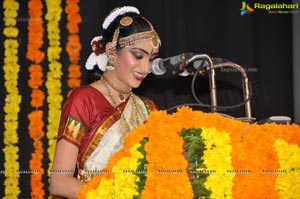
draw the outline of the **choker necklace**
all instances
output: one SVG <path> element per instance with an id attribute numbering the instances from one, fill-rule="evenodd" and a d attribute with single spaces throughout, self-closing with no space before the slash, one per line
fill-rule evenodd
<path id="1" fill-rule="evenodd" d="M 123 91 L 119 89 L 108 79 L 103 75 L 102 78 L 103 81 L 104 79 L 104 83 L 105 82 L 112 88 L 119 93 L 119 99 L 122 103 L 123 102 L 125 101 L 125 97 L 124 95 L 131 93 L 131 89 L 132 91 L 131 87 L 128 91 Z"/>

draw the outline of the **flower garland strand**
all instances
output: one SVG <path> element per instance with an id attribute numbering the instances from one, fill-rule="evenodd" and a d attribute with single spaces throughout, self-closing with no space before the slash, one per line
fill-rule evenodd
<path id="1" fill-rule="evenodd" d="M 45 17 L 47 21 L 47 29 L 49 44 L 47 51 L 47 57 L 49 64 L 49 68 L 47 74 L 46 89 L 47 87 L 48 95 L 47 99 L 48 105 L 48 123 L 47 127 L 48 149 L 48 156 L 50 160 L 48 168 L 48 175 L 50 175 L 50 170 L 52 167 L 52 162 L 54 155 L 55 148 L 56 142 L 57 131 L 59 124 L 59 116 L 61 112 L 61 106 L 63 98 L 61 94 L 61 88 L 62 64 L 58 61 L 60 61 L 60 54 L 62 50 L 60 46 L 60 32 L 59 23 L 61 19 L 62 8 L 61 7 L 61 0 L 46 0 L 47 13 Z"/>
<path id="2" fill-rule="evenodd" d="M 30 162 L 29 167 L 32 173 L 31 174 L 30 187 L 31 185 L 31 198 L 44 198 L 45 193 L 44 188 L 44 184 L 42 180 L 42 177 L 44 173 L 44 169 L 42 163 L 44 150 L 43 149 L 43 143 L 41 139 L 44 135 L 43 126 L 44 128 L 43 115 L 43 111 L 39 110 L 31 112 L 28 116 L 29 121 L 29 125 L 28 127 L 30 136 L 34 141 L 33 143 L 34 151 L 31 155 L 31 159 Z"/>
<path id="3" fill-rule="evenodd" d="M 211 174 L 208 176 L 206 181 L 204 184 L 207 189 L 211 191 L 211 194 L 209 198 L 213 199 L 226 198 L 232 198 L 232 194 L 233 180 L 236 174 L 227 172 L 235 170 L 232 165 L 231 158 L 232 147 L 230 143 L 230 133 L 223 131 L 218 131 L 213 127 L 211 128 L 203 128 L 202 136 L 204 140 L 206 150 L 205 150 L 202 158 L 206 166 L 207 172 Z"/>
<path id="4" fill-rule="evenodd" d="M 276 139 L 276 129 L 268 129 L 266 125 L 262 126 L 261 125 L 253 124 L 244 129 L 241 129 L 240 132 L 235 132 L 235 135 L 233 135 L 232 144 L 233 149 L 232 156 L 233 166 L 236 170 L 241 171 L 249 171 L 248 175 L 243 173 L 236 175 L 233 181 L 235 185 L 232 190 L 234 198 L 240 197 L 245 199 L 256 198 L 278 198 L 278 193 L 275 187 L 276 179 L 278 174 L 271 174 L 263 171 L 278 169 L 279 167 L 279 163 L 276 151 L 274 147 L 274 143 Z M 250 192 L 245 190 L 253 190 Z"/>
<path id="5" fill-rule="evenodd" d="M 145 199 L 156 198 L 193 198 L 194 195 L 187 171 L 188 163 L 183 155 L 184 151 L 184 141 L 178 133 L 185 127 L 178 122 L 176 117 L 172 116 L 170 118 L 164 110 L 163 112 L 151 112 L 148 122 L 146 124 L 145 128 L 137 128 L 135 132 L 143 134 L 141 131 L 145 131 L 149 132 L 149 141 L 145 146 L 145 152 L 146 150 L 148 164 L 147 165 L 147 177 L 144 189 L 140 197 Z M 128 134 L 130 135 L 130 137 L 135 135 Z M 165 125 L 167 124 L 173 124 L 171 125 Z"/>
<path id="6" fill-rule="evenodd" d="M 6 95 L 4 109 L 5 114 L 4 119 L 4 128 L 5 128 L 3 137 L 4 141 L 4 145 L 3 149 L 5 161 L 4 162 L 4 173 L 5 179 L 3 183 L 5 196 L 2 198 L 7 199 L 19 198 L 18 197 L 20 193 L 19 181 L 20 175 L 19 173 L 20 165 L 18 161 L 19 157 L 18 155 L 19 149 L 18 144 L 19 140 L 17 131 L 19 125 L 18 120 L 19 116 L 18 115 L 20 111 L 21 95 L 19 94 L 18 83 L 18 74 L 20 70 L 20 66 L 18 63 L 18 52 L 19 44 L 17 38 L 19 32 L 16 26 L 19 7 L 19 3 L 14 0 L 3 0 L 4 16 L 4 26 L 3 35 L 5 36 L 4 45 L 4 67 L 3 65 L 4 74 L 5 86 L 7 94 Z"/>
<path id="7" fill-rule="evenodd" d="M 82 22 L 82 19 L 79 13 L 80 8 L 78 4 L 80 0 L 67 0 L 66 3 L 65 12 L 67 15 L 67 29 L 69 34 L 68 36 L 68 40 L 66 46 L 66 50 L 68 54 L 70 63 L 71 63 L 68 68 L 68 73 L 69 71 L 67 84 L 70 89 L 71 87 L 71 91 L 75 88 L 79 87 L 81 83 L 81 72 L 79 63 L 78 63 L 80 59 L 80 52 L 81 48 L 80 39 L 78 33 L 79 33 L 79 29 L 78 24 Z M 68 96 L 70 93 L 69 91 Z"/>
<path id="8" fill-rule="evenodd" d="M 31 189 L 31 198 L 38 198 L 43 199 L 45 194 L 44 188 L 44 184 L 42 180 L 42 177 L 44 173 L 44 169 L 42 165 L 43 156 L 44 156 L 43 144 L 42 140 L 46 133 L 43 130 L 44 125 L 43 118 L 44 114 L 42 110 L 38 110 L 38 108 L 41 108 L 44 104 L 45 93 L 39 88 L 43 85 L 43 69 L 41 63 L 45 56 L 44 52 L 39 50 L 43 44 L 43 34 L 44 32 L 42 15 L 43 13 L 43 5 L 41 0 L 30 0 L 28 3 L 28 12 L 29 16 L 28 27 L 28 41 L 26 58 L 32 62 L 29 68 L 29 77 L 28 84 L 31 89 L 31 107 L 35 109 L 35 110 L 28 114 L 29 124 L 28 129 L 30 138 L 33 139 L 33 144 L 34 150 L 31 155 L 31 159 L 29 163 L 29 169 L 32 171 L 30 183 Z"/>

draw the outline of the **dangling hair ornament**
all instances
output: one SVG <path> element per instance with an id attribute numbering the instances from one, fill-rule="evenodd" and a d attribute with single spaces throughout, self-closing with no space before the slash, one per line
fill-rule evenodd
<path id="1" fill-rule="evenodd" d="M 96 36 L 98 37 L 94 37 L 90 44 L 91 44 L 92 49 L 93 51 L 88 58 L 85 66 L 87 70 L 92 70 L 96 64 L 101 71 L 105 71 L 108 60 L 107 56 L 101 44 L 102 36 Z"/>

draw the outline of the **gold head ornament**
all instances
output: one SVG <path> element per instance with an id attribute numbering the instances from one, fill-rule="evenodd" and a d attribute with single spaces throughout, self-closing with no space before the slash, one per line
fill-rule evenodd
<path id="1" fill-rule="evenodd" d="M 136 43 L 145 41 L 150 40 L 152 41 L 152 46 L 153 48 L 157 48 L 160 47 L 161 43 L 158 33 L 155 30 L 152 25 L 147 19 L 143 17 L 144 20 L 148 23 L 151 28 L 151 30 L 149 31 L 141 32 L 124 37 L 119 39 L 119 40 L 118 44 L 122 47 L 123 47 L 135 44 Z M 120 24 L 125 23 L 121 21 L 127 21 L 131 22 L 126 24 L 130 25 L 132 23 L 132 19 L 131 20 L 127 18 L 132 18 L 130 17 L 126 16 L 121 19 Z"/>
<path id="2" fill-rule="evenodd" d="M 149 25 L 151 29 L 151 30 L 130 35 L 119 39 L 118 44 L 121 46 L 119 47 L 124 47 L 132 45 L 136 43 L 146 41 L 151 40 L 152 44 L 151 42 L 153 48 L 157 48 L 160 47 L 161 43 L 161 41 L 158 34 L 155 30 L 150 22 L 145 18 L 143 18 Z M 117 27 L 114 33 L 114 35 L 112 41 L 111 52 L 115 52 L 116 47 L 119 34 L 120 30 L 119 27 Z M 133 20 L 131 17 L 127 16 L 125 16 L 120 20 L 120 24 L 124 26 L 128 26 L 132 24 Z"/>

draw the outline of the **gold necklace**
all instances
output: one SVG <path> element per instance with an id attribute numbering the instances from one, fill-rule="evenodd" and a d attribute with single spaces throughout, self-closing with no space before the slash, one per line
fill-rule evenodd
<path id="1" fill-rule="evenodd" d="M 123 91 L 119 89 L 108 79 L 103 75 L 103 77 L 102 75 L 104 81 L 112 88 L 116 91 L 118 92 L 120 101 L 123 102 L 125 101 L 125 96 L 123 95 L 126 95 L 130 93 L 132 89 L 131 88 L 127 91 Z"/>
<path id="2" fill-rule="evenodd" d="M 104 87 L 105 87 L 108 94 L 108 95 L 116 108 L 125 124 L 127 132 L 131 132 L 131 130 L 130 126 L 125 117 L 123 113 L 120 109 L 118 105 L 117 104 L 117 103 L 112 94 L 110 91 L 109 87 L 108 86 L 108 82 L 103 78 L 100 79 L 102 80 Z M 139 112 L 137 108 L 136 102 L 133 96 L 132 100 L 134 107 L 136 111 L 137 121 L 138 121 L 138 125 L 139 127 L 142 123 L 140 119 L 138 113 L 139 115 Z"/>

